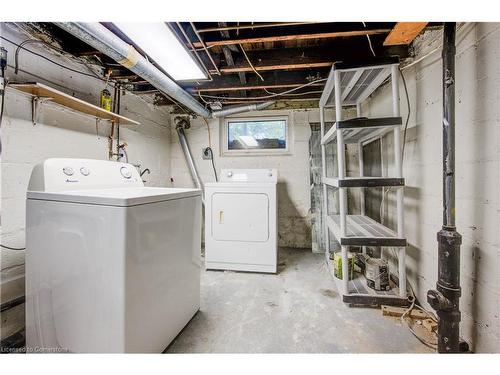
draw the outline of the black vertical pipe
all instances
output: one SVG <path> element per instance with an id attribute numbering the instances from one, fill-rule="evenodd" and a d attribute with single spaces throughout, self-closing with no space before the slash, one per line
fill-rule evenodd
<path id="1" fill-rule="evenodd" d="M 442 58 L 443 62 L 443 160 L 443 226 L 449 228 L 455 228 L 455 56 L 456 52 L 455 41 L 455 23 L 446 23 L 444 29 Z"/>
<path id="2" fill-rule="evenodd" d="M 438 353 L 459 353 L 459 325 L 461 318 L 459 307 L 459 301 L 461 293 L 460 280 L 460 255 L 461 235 L 456 231 L 455 222 L 455 51 L 455 23 L 445 23 L 444 29 L 442 58 L 443 62 L 443 196 L 443 228 L 437 233 L 438 245 L 438 279 L 435 290 L 429 290 L 427 294 L 427 300 L 436 311 L 438 318 Z"/>

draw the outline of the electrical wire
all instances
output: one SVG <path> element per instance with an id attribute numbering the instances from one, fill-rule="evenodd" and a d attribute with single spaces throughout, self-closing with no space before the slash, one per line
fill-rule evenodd
<path id="1" fill-rule="evenodd" d="M 289 96 L 300 96 L 310 94 L 314 94 L 321 93 L 324 91 L 306 91 L 308 92 L 298 93 L 293 93 L 287 95 Z M 272 95 L 278 95 L 281 93 L 276 93 L 269 91 L 266 89 L 264 89 L 265 92 Z"/>
<path id="2" fill-rule="evenodd" d="M 19 54 L 18 49 L 22 49 L 32 54 L 52 63 L 60 67 L 79 74 L 86 76 L 95 78 L 100 80 L 105 82 L 105 80 L 94 73 L 94 74 L 83 72 L 79 70 L 74 69 L 59 63 L 43 55 L 28 49 L 24 47 L 23 43 L 30 42 L 38 42 L 47 45 L 56 50 L 62 51 L 54 46 L 48 43 L 42 41 L 34 40 L 27 40 L 19 44 L 12 41 L 7 38 L 0 36 L 0 38 L 16 46 L 17 46 L 16 53 L 16 57 Z M 17 61 L 16 59 L 15 70 L 19 70 Z M 81 64 L 85 64 L 84 63 L 80 61 Z"/>
<path id="3" fill-rule="evenodd" d="M 1 244 L 0 243 L 0 247 L 11 250 L 22 251 L 20 250 L 25 250 L 26 248 L 27 247 L 21 248 L 16 248 L 8 246 Z"/>
<path id="4" fill-rule="evenodd" d="M 434 315 L 419 305 L 414 301 L 416 301 L 415 294 L 413 288 L 409 282 L 411 293 L 413 298 L 410 306 L 401 316 L 401 323 L 406 324 L 411 333 L 423 344 L 428 347 L 435 350 L 437 347 L 437 343 L 433 343 L 426 340 L 418 335 L 405 318 L 415 307 L 420 310 L 427 314 L 433 321 L 438 322 Z"/>
<path id="5" fill-rule="evenodd" d="M 2 124 L 4 111 L 5 95 L 6 90 L 7 82 L 5 78 L 5 67 L 2 67 L 2 70 L 1 75 L 3 80 L 3 84 L 4 86 L 2 91 L 1 98 L 2 102 L 0 106 L 0 130 Z M 0 156 L 2 152 L 2 147 L 1 136 L 0 138 Z"/>
<path id="6" fill-rule="evenodd" d="M 403 81 L 403 86 L 404 86 L 407 104 L 408 111 L 404 129 L 403 139 L 402 154 L 402 163 L 404 163 L 404 157 L 406 141 L 407 130 L 411 113 L 411 108 L 409 96 L 405 77 L 400 67 L 399 69 L 398 69 Z"/>
<path id="7" fill-rule="evenodd" d="M 210 153 L 210 158 L 214 174 L 215 178 L 215 181 L 218 182 L 218 176 L 216 170 L 214 159 L 213 151 L 211 147 L 207 147 L 206 150 L 208 150 Z"/>
<path id="8" fill-rule="evenodd" d="M 251 68 L 258 77 L 263 81 L 264 81 L 264 79 L 261 74 L 257 72 L 256 68 L 254 66 L 246 53 L 246 52 L 243 47 L 242 44 L 239 44 L 240 47 L 242 51 L 244 56 L 249 64 Z"/>
<path id="9" fill-rule="evenodd" d="M 82 61 L 79 59 L 61 49 L 54 46 L 49 43 L 39 40 L 27 40 L 19 44 L 12 41 L 7 38 L 0 36 L 0 38 L 20 48 L 53 64 L 60 67 L 72 72 L 76 73 L 99 80 L 105 83 L 107 82 L 107 79 L 93 72 L 91 68 L 87 66 L 86 62 Z M 77 70 L 60 63 L 26 48 L 21 44 L 25 42 L 42 43 L 66 56 L 87 67 L 92 73 L 88 73 Z M 13 68 L 38 78 L 42 78 L 35 74 L 19 68 L 18 64 L 16 63 Z M 121 89 L 132 93 L 136 92 L 125 87 L 121 87 Z M 174 102 L 174 100 L 164 93 L 160 92 L 164 95 L 168 96 L 168 98 Z M 115 86 L 117 83 L 116 81 L 112 81 Z M 52 83 L 58 85 L 64 87 L 56 83 Z M 12 67 L 11 64 L 7 66 Z"/>
<path id="10" fill-rule="evenodd" d="M 27 44 L 42 44 L 54 50 L 55 50 L 63 55 L 68 56 L 79 63 L 84 65 L 88 68 L 85 62 L 79 59 L 68 53 L 62 49 L 55 46 L 45 41 L 36 39 L 28 39 L 18 44 L 15 53 L 15 74 L 18 74 L 19 66 L 19 55 L 21 48 L 29 52 L 34 54 L 34 52 L 23 47 Z M 94 74 L 94 77 L 99 78 L 99 77 Z"/>
<path id="11" fill-rule="evenodd" d="M 374 57 L 376 57 L 376 55 L 373 48 L 370 36 L 368 35 L 366 35 L 368 41 L 369 47 Z M 362 22 L 363 25 L 366 29 L 366 26 L 365 22 Z"/>
<path id="12" fill-rule="evenodd" d="M 289 90 L 285 91 L 281 93 L 273 94 L 265 96 L 253 97 L 225 97 L 217 96 L 202 94 L 199 91 L 198 93 L 200 97 L 204 97 L 213 99 L 224 100 L 261 100 L 268 99 L 288 94 L 309 86 L 310 86 L 315 83 L 327 81 L 327 78 L 322 78 L 324 79 L 320 79 L 312 81 L 308 83 Z"/>
<path id="13" fill-rule="evenodd" d="M 205 149 L 210 151 L 211 162 L 215 178 L 215 181 L 218 182 L 218 177 L 214 160 L 214 156 L 212 148 L 211 135 L 209 124 L 206 118 L 203 117 L 203 119 L 206 125 L 208 134 L 208 138 L 209 146 Z"/>

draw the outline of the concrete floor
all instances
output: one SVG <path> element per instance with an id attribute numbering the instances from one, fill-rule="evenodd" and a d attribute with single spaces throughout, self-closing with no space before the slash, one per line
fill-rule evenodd
<path id="1" fill-rule="evenodd" d="M 384 317 L 379 309 L 359 308 L 349 308 L 342 301 L 326 267 L 323 255 L 313 254 L 310 250 L 280 249 L 280 266 L 278 275 L 270 275 L 234 272 L 203 271 L 201 281 L 201 309 L 188 325 L 167 349 L 167 353 L 418 353 L 433 352 L 420 343 L 397 319 Z"/>

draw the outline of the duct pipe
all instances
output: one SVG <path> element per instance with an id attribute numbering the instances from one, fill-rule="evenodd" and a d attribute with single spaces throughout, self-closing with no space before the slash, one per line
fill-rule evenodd
<path id="1" fill-rule="evenodd" d="M 210 112 L 206 109 L 196 100 L 167 76 L 136 51 L 133 46 L 129 45 L 109 30 L 99 23 L 59 22 L 56 25 L 98 50 L 143 78 L 160 91 L 164 92 L 175 100 L 189 108 L 195 113 L 204 117 L 209 117 Z"/>
<path id="2" fill-rule="evenodd" d="M 204 187 L 197 170 L 184 130 L 189 128 L 190 125 L 187 119 L 180 117 L 176 117 L 174 120 L 175 126 L 179 139 L 180 144 L 184 155 L 188 164 L 189 169 L 194 182 L 195 182 L 196 187 L 202 191 L 202 201 L 204 205 Z"/>
<path id="3" fill-rule="evenodd" d="M 456 51 L 455 44 L 455 23 L 445 23 L 444 29 L 442 58 L 443 62 L 443 119 L 442 123 L 443 129 L 443 227 L 437 234 L 438 244 L 438 278 L 435 290 L 428 290 L 427 299 L 430 305 L 436 310 L 438 318 L 438 353 L 458 353 L 461 348 L 459 337 L 459 326 L 461 318 L 459 307 L 459 300 L 461 295 L 460 276 L 460 255 L 461 235 L 456 231 L 455 222 L 455 55 Z"/>
<path id="4" fill-rule="evenodd" d="M 195 99 L 175 82 L 152 64 L 132 47 L 105 27 L 99 23 L 67 22 L 57 22 L 56 25 L 83 41 L 143 78 L 156 88 L 170 97 L 188 108 L 196 114 L 206 118 L 217 117 L 221 117 L 226 114 L 223 110 L 215 112 L 210 111 L 204 107 Z M 269 102 L 255 105 L 247 105 L 228 109 L 228 114 L 233 114 L 245 112 L 256 109 L 261 105 L 263 109 L 269 106 L 274 102 Z"/>
<path id="5" fill-rule="evenodd" d="M 212 117 L 214 118 L 218 118 L 227 116 L 239 113 L 260 110 L 264 109 L 269 107 L 275 103 L 275 101 L 268 101 L 270 102 L 266 102 L 257 104 L 249 104 L 251 105 L 232 107 L 212 112 Z"/>

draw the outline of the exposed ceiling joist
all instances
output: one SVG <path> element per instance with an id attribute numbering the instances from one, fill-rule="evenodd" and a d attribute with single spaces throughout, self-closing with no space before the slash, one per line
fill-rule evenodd
<path id="1" fill-rule="evenodd" d="M 398 22 L 388 35 L 383 44 L 384 46 L 403 45 L 407 45 L 411 43 L 423 30 L 427 26 L 428 22 Z"/>
<path id="2" fill-rule="evenodd" d="M 198 29 L 199 34 L 200 33 L 214 32 L 221 31 L 237 30 L 248 29 L 257 29 L 262 28 L 281 27 L 301 25 L 314 24 L 319 23 L 317 22 L 278 22 L 276 23 L 267 23 L 247 24 L 243 25 L 229 26 L 209 28 Z"/>
<path id="3" fill-rule="evenodd" d="M 322 68 L 329 67 L 334 63 L 325 61 L 325 62 L 294 63 L 288 64 L 262 65 L 254 65 L 255 70 L 259 71 L 282 70 L 304 69 L 315 68 Z M 226 74 L 230 73 L 249 72 L 253 71 L 252 67 L 248 66 L 242 66 L 226 67 L 220 68 L 221 73 Z"/>
<path id="4" fill-rule="evenodd" d="M 304 81 L 303 83 L 287 84 L 266 84 L 260 85 L 238 86 L 215 87 L 209 88 L 201 88 L 193 90 L 198 93 L 199 92 L 219 92 L 230 91 L 253 90 L 262 90 L 266 89 L 287 88 L 293 88 L 305 85 Z M 313 83 L 308 85 L 307 87 L 319 87 L 324 86 L 324 82 L 319 82 L 317 83 Z"/>
<path id="5" fill-rule="evenodd" d="M 286 35 L 277 36 L 261 37 L 249 38 L 206 41 L 205 44 L 208 47 L 241 44 L 257 43 L 276 42 L 287 41 L 330 38 L 353 37 L 389 33 L 392 29 L 375 29 L 371 30 L 367 29 L 368 30 L 343 31 L 322 33 L 310 34 Z M 193 45 L 198 48 L 204 46 L 198 42 Z"/>

